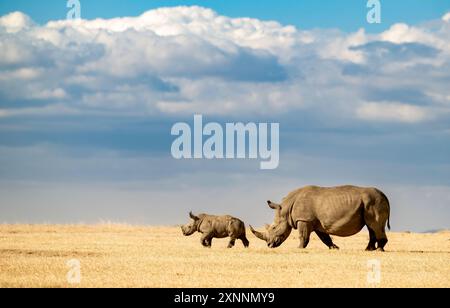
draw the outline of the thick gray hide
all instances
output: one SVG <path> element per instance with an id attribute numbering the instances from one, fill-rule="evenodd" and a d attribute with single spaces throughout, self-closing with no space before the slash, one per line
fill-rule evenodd
<path id="1" fill-rule="evenodd" d="M 319 237 L 330 249 L 338 248 L 332 241 L 330 235 L 346 237 L 358 233 L 364 226 L 368 227 L 370 239 L 366 250 L 383 250 L 388 240 L 384 229 L 387 223 L 389 227 L 390 206 L 387 197 L 379 189 L 350 186 L 343 186 L 327 188 L 314 186 L 309 186 L 292 191 L 283 201 L 281 205 L 268 201 L 269 206 L 275 210 L 275 219 L 273 224 L 267 227 L 266 233 L 257 232 L 251 227 L 253 233 L 259 238 L 266 241 L 269 247 L 274 248 L 280 246 L 288 237 L 292 229 L 298 229 L 300 237 L 300 248 L 307 248 L 311 232 L 315 232 Z"/>

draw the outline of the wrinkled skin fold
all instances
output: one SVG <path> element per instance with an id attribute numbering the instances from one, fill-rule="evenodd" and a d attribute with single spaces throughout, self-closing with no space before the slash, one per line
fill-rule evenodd
<path id="1" fill-rule="evenodd" d="M 389 228 L 390 204 L 385 194 L 378 189 L 352 186 L 327 187 L 309 186 L 291 192 L 280 205 L 267 200 L 269 207 L 275 211 L 274 221 L 270 226 L 266 226 L 266 232 L 258 232 L 250 225 L 251 232 L 258 238 L 266 242 L 269 248 L 279 247 L 289 236 L 293 228 L 298 230 L 300 242 L 299 248 L 307 248 L 311 233 L 315 232 L 322 242 L 331 249 L 339 249 L 332 240 L 330 235 L 345 237 L 358 233 L 366 225 L 368 229 L 370 239 L 366 251 L 377 250 L 384 251 L 384 247 L 388 241 L 385 230 L 386 223 Z"/>

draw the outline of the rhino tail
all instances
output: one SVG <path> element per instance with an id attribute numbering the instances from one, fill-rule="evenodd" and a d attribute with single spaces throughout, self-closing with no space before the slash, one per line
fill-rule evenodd
<path id="1" fill-rule="evenodd" d="M 389 209 L 388 215 L 387 226 L 389 230 L 391 230 L 390 221 L 390 204 L 389 199 L 385 196 L 388 206 L 388 211 Z"/>
<path id="2" fill-rule="evenodd" d="M 387 205 L 387 226 L 389 230 L 391 230 L 390 221 L 390 204 L 389 200 L 385 194 L 381 191 L 377 189 L 376 189 L 381 195 L 384 199 Z"/>
<path id="3" fill-rule="evenodd" d="M 389 200 L 386 195 L 382 192 L 382 194 L 384 197 L 387 203 L 388 207 L 388 213 L 387 226 L 389 230 L 391 230 L 390 221 L 390 204 Z"/>

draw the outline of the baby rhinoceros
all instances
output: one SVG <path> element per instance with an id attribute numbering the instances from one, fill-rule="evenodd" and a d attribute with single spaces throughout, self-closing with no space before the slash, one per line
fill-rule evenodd
<path id="1" fill-rule="evenodd" d="M 195 215 L 190 212 L 189 215 L 192 220 L 190 223 L 181 227 L 184 236 L 189 236 L 193 234 L 197 231 L 202 233 L 201 240 L 201 244 L 205 247 L 211 247 L 213 237 L 214 238 L 222 238 L 231 237 L 227 248 L 232 248 L 235 244 L 236 239 L 240 239 L 246 248 L 249 246 L 249 242 L 246 236 L 246 231 L 244 222 L 237 218 L 228 215 L 222 216 L 218 216 L 203 214 Z"/>

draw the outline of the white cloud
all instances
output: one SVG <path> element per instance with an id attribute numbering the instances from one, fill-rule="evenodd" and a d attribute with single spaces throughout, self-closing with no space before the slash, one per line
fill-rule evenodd
<path id="1" fill-rule="evenodd" d="M 229 51 L 235 49 L 233 45 L 271 51 L 278 54 L 280 50 L 288 46 L 292 46 L 298 38 L 298 31 L 293 26 L 283 26 L 276 22 L 247 18 L 231 18 L 224 16 L 220 16 L 213 10 L 196 6 L 187 7 L 162 8 L 149 11 L 137 17 L 132 17 L 75 21 L 68 20 L 49 22 L 46 27 L 52 29 L 60 29 L 72 27 L 85 34 L 95 35 L 103 30 L 113 33 L 123 32 L 131 30 L 141 33 L 149 32 L 155 34 L 159 37 L 194 36 L 200 38 L 222 49 Z"/>
<path id="2" fill-rule="evenodd" d="M 32 46 L 28 46 L 20 42 L 10 39 L 6 40 L 0 40 L 0 65 L 18 65 L 29 62 L 32 59 L 33 55 L 31 50 Z"/>
<path id="3" fill-rule="evenodd" d="M 450 22 L 450 12 L 446 13 L 442 18 L 442 20 L 446 22 Z"/>
<path id="4" fill-rule="evenodd" d="M 353 47 L 365 44 L 369 40 L 365 33 L 364 29 L 360 29 L 360 30 L 353 34 L 346 36 L 342 37 L 338 36 L 337 38 L 330 40 L 326 47 L 319 51 L 324 58 L 336 59 L 346 61 L 357 63 L 361 63 L 365 60 L 363 52 L 353 50 L 349 47 Z"/>
<path id="5" fill-rule="evenodd" d="M 422 32 L 403 23 L 400 23 L 392 25 L 388 30 L 380 34 L 381 39 L 385 41 L 389 41 L 394 43 L 413 42 L 419 40 L 421 36 L 423 39 L 423 34 Z"/>
<path id="6" fill-rule="evenodd" d="M 0 80 L 18 79 L 25 80 L 30 80 L 35 79 L 41 75 L 42 73 L 39 69 L 33 68 L 23 67 L 25 68 L 20 68 L 15 70 L 7 71 L 0 73 Z"/>
<path id="7" fill-rule="evenodd" d="M 189 112 L 192 108 L 192 104 L 188 102 L 181 102 L 173 101 L 175 102 L 165 101 L 161 101 L 156 104 L 156 105 L 159 110 L 165 113 L 173 113 L 177 114 L 178 113 Z"/>
<path id="8" fill-rule="evenodd" d="M 59 103 L 60 104 L 55 104 L 42 107 L 32 107 L 13 109 L 0 109 L 0 117 L 26 116 L 36 116 L 40 117 L 47 116 L 51 116 L 74 115 L 81 115 L 80 111 L 70 106 Z M 92 111 L 90 114 L 94 114 Z"/>
<path id="9" fill-rule="evenodd" d="M 414 123 L 421 122 L 429 118 L 430 116 L 429 112 L 425 109 L 421 107 L 410 105 L 398 103 L 366 103 L 357 108 L 357 116 L 362 119 L 366 120 L 377 121 L 385 121 L 410 123 Z"/>
<path id="10" fill-rule="evenodd" d="M 53 21 L 41 26 L 37 25 L 21 12 L 0 17 L 0 98 L 11 106 L 18 101 L 30 103 L 29 115 L 43 107 L 33 105 L 34 101 L 45 101 L 67 107 L 80 114 L 95 112 L 122 115 L 188 114 L 195 112 L 218 115 L 252 114 L 269 115 L 298 111 L 309 112 L 311 116 L 346 121 L 354 119 L 413 123 L 432 120 L 449 114 L 444 112 L 434 117 L 429 116 L 434 105 L 439 104 L 441 108 L 449 108 L 437 97 L 447 97 L 450 62 L 450 43 L 447 38 L 449 33 L 446 16 L 432 27 L 397 24 L 379 35 L 369 34 L 362 29 L 349 34 L 334 30 L 320 29 L 305 31 L 276 22 L 247 18 L 231 18 L 202 7 L 178 7 L 152 10 L 137 17 L 70 21 L 66 20 Z M 407 95 L 409 91 L 423 93 L 424 101 L 410 106 Z M 6 114 L 12 116 L 24 113 L 11 107 Z M 55 108 L 50 114 L 60 111 L 67 114 L 67 109 Z M 379 41 L 392 44 L 383 46 Z M 395 101 L 388 105 L 382 101 Z M 391 115 L 386 115 L 386 107 Z"/>
<path id="11" fill-rule="evenodd" d="M 423 28 L 411 26 L 403 23 L 399 23 L 393 25 L 379 36 L 381 40 L 390 42 L 398 44 L 405 43 L 419 43 L 438 48 L 445 52 L 450 53 L 450 43 L 448 39 L 447 39 L 450 34 L 450 29 L 443 27 L 437 31 L 423 27 Z"/>
<path id="12" fill-rule="evenodd" d="M 64 89 L 60 88 L 55 88 L 57 89 L 46 89 L 36 93 L 32 93 L 30 96 L 30 98 L 40 99 L 42 100 L 53 99 L 64 99 L 67 95 L 67 94 Z"/>
<path id="13" fill-rule="evenodd" d="M 1 17 L 0 18 L 0 27 L 4 27 L 8 33 L 15 33 L 22 30 L 30 27 L 34 25 L 31 19 L 26 15 L 20 12 L 13 12 L 8 14 Z"/>

